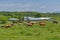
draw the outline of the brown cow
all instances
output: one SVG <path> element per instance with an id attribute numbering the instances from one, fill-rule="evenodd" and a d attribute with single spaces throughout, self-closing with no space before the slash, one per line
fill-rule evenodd
<path id="1" fill-rule="evenodd" d="M 28 23 L 27 26 L 32 26 L 34 24 Z"/>
<path id="2" fill-rule="evenodd" d="M 39 25 L 42 26 L 46 26 L 46 23 L 44 22 L 39 22 Z"/>
<path id="3" fill-rule="evenodd" d="M 32 25 L 37 24 L 36 22 L 30 22 Z"/>
<path id="4" fill-rule="evenodd" d="M 5 28 L 10 28 L 12 26 L 10 25 L 6 25 Z"/>
<path id="5" fill-rule="evenodd" d="M 26 25 L 28 26 L 32 26 L 34 24 L 25 22 Z"/>

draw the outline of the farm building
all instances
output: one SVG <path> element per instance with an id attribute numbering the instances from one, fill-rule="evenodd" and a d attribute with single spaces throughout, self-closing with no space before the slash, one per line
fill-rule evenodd
<path id="1" fill-rule="evenodd" d="M 7 20 L 14 22 L 12 23 L 16 23 L 20 20 L 19 19 L 15 18 L 10 18 Z"/>
<path id="2" fill-rule="evenodd" d="M 52 18 L 48 17 L 44 17 L 36 18 L 28 17 L 24 17 L 24 21 L 29 21 L 27 20 L 31 21 L 35 21 L 46 20 L 52 20 Z"/>
<path id="3" fill-rule="evenodd" d="M 11 18 L 7 20 L 11 21 L 18 21 L 20 19 L 14 18 Z"/>

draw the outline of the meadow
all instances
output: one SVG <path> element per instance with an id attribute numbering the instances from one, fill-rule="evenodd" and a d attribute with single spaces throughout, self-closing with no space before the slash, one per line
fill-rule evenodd
<path id="1" fill-rule="evenodd" d="M 0 40 L 60 40 L 60 23 L 56 24 L 52 24 L 52 21 L 46 21 L 46 26 L 41 26 L 37 24 L 35 24 L 31 27 L 29 26 L 27 27 L 23 22 L 21 25 L 17 24 L 16 25 L 11 27 L 12 28 L 4 28 L 0 27 Z"/>
<path id="2" fill-rule="evenodd" d="M 16 23 L 16 25 L 11 27 L 12 28 L 7 28 L 1 27 L 2 24 L 0 24 L 0 36 L 0 40 L 60 40 L 60 17 L 55 16 L 52 18 L 55 18 L 58 22 L 58 24 L 53 24 L 52 21 L 44 21 L 46 22 L 46 26 L 40 26 L 39 24 L 35 24 L 31 27 L 29 26 L 27 27 L 23 22 L 20 24 Z M 0 14 L 1 17 L 0 18 L 2 18 L 2 21 L 4 19 L 5 21 L 5 17 L 6 18 L 6 24 L 10 23 L 7 21 L 7 18 L 5 16 L 1 16 Z M 11 16 L 14 17 L 16 16 Z M 10 17 L 9 15 L 8 17 Z M 5 14 L 4 13 L 4 15 L 5 15 Z"/>

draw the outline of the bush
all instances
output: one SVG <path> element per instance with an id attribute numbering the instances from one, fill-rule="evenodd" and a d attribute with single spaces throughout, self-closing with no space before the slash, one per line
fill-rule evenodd
<path id="1" fill-rule="evenodd" d="M 5 24 L 7 22 L 3 20 L 2 22 L 1 20 L 1 24 Z"/>
<path id="2" fill-rule="evenodd" d="M 37 17 L 41 17 L 43 16 L 39 13 L 38 13 L 34 16 Z"/>

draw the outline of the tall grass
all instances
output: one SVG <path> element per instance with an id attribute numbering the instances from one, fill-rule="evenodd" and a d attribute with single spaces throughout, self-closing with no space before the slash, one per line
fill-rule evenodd
<path id="1" fill-rule="evenodd" d="M 15 26 L 11 26 L 13 27 L 6 29 L 8 28 L 1 28 L 0 26 L 0 40 L 60 40 L 60 23 L 56 24 L 52 24 L 52 22 L 50 21 L 46 21 L 46 26 L 43 26 L 43 27 L 37 24 L 36 24 L 31 27 L 28 26 L 28 27 L 22 23 L 21 25 L 16 24 Z"/>

